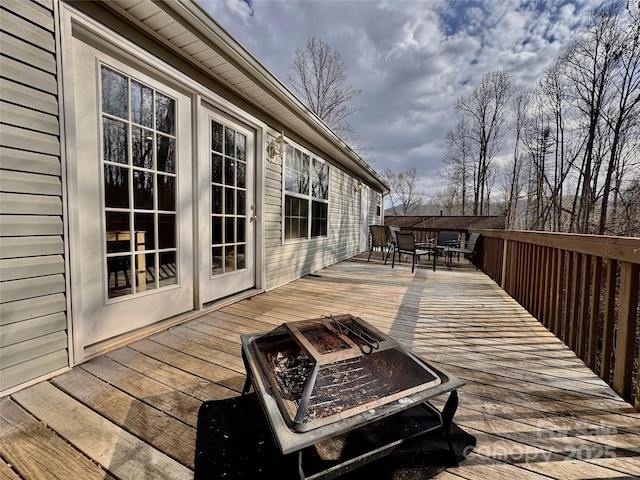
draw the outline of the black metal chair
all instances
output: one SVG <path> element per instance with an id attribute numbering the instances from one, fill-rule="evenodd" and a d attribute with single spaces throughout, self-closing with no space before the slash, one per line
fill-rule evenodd
<path id="1" fill-rule="evenodd" d="M 396 232 L 397 244 L 395 251 L 398 252 L 398 257 L 400 262 L 400 254 L 412 255 L 412 273 L 414 272 L 416 261 L 420 256 L 429 254 L 430 252 L 426 250 L 417 249 L 413 233 L 409 232 Z M 394 267 L 395 261 L 395 253 L 392 262 L 392 268 Z"/>
<path id="2" fill-rule="evenodd" d="M 451 262 L 453 254 L 456 254 L 459 260 L 461 253 L 468 258 L 470 262 L 475 261 L 474 257 L 476 253 L 476 245 L 480 235 L 479 233 L 471 233 L 468 239 L 465 244 L 463 248 L 450 247 L 445 250 L 445 255 L 449 255 L 449 262 Z"/>

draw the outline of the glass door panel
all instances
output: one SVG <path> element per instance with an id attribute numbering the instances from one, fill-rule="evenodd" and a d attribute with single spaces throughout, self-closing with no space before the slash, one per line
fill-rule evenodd
<path id="1" fill-rule="evenodd" d="M 108 67 L 101 66 L 104 187 L 107 293 L 109 299 L 142 293 L 175 284 L 179 267 L 177 263 L 176 222 L 175 123 L 176 99 Z"/>

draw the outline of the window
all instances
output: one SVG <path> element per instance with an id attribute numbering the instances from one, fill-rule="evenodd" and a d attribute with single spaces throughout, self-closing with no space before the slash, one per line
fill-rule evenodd
<path id="1" fill-rule="evenodd" d="M 214 120 L 211 120 L 211 143 L 210 148 L 212 177 L 211 182 L 211 269 L 212 275 L 217 275 L 246 268 L 247 225 L 248 221 L 246 179 L 247 166 L 246 149 L 247 137 L 243 134 Z"/>
<path id="2" fill-rule="evenodd" d="M 288 145 L 285 152 L 284 169 L 284 240 L 313 238 L 327 235 L 328 231 L 329 177 L 329 166 L 324 162 Z"/>
<path id="3" fill-rule="evenodd" d="M 101 105 L 103 164 L 103 181 L 108 299 L 160 288 L 177 283 L 177 268 L 176 149 L 175 112 L 177 100 L 103 65 L 101 71 Z"/>

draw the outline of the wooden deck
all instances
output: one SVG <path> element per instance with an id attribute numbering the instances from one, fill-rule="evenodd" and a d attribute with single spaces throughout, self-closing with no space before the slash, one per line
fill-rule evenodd
<path id="1" fill-rule="evenodd" d="M 383 266 L 376 255 L 367 264 L 366 255 L 343 262 L 274 290 L 206 314 L 85 363 L 64 374 L 0 399 L 0 479 L 192 479 L 197 413 L 202 401 L 239 395 L 245 376 L 240 354 L 240 333 L 269 330 L 285 321 L 316 317 L 322 314 L 352 313 L 365 319 L 467 382 L 459 391 L 460 405 L 454 421 L 478 439 L 477 447 L 467 460 L 439 475 L 437 479 L 607 479 L 640 478 L 640 414 L 622 400 L 562 344 L 484 274 L 468 267 L 464 261 L 449 268 L 439 267 L 436 273 L 424 265 L 412 275 L 409 265 Z"/>

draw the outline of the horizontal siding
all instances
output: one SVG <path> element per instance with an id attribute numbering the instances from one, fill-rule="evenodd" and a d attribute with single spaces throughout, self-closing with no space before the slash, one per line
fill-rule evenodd
<path id="1" fill-rule="evenodd" d="M 61 254 L 51 256 L 43 256 L 20 258 L 0 259 L 0 281 L 14 280 L 21 279 L 46 276 L 64 273 L 64 259 Z"/>
<path id="2" fill-rule="evenodd" d="M 19 194 L 1 192 L 0 195 L 0 214 L 17 214 L 40 215 L 62 215 L 62 201 L 60 197 L 56 197 L 41 195 Z"/>
<path id="3" fill-rule="evenodd" d="M 63 235 L 63 224 L 62 217 L 58 216 L 52 216 L 36 215 L 32 216 L 22 215 L 0 215 L 0 234 L 4 237 L 47 235 Z"/>
<path id="4" fill-rule="evenodd" d="M 68 355 L 66 350 L 60 350 L 43 356 L 37 356 L 28 361 L 0 370 L 0 387 L 4 390 L 25 382 L 25 379 L 35 379 L 64 368 L 68 366 Z"/>
<path id="5" fill-rule="evenodd" d="M 5 325 L 0 325 L 0 347 L 18 344 L 43 335 L 48 335 L 57 332 L 65 332 L 67 325 L 67 320 L 64 313 L 56 313 L 51 315 L 47 315 Z"/>
<path id="6" fill-rule="evenodd" d="M 2 31 L 22 40 L 47 52 L 55 54 L 55 38 L 53 32 L 53 17 L 50 11 L 38 6 L 33 2 L 26 0 L 5 2 L 0 3 L 3 7 L 2 14 L 3 19 L 1 27 Z M 51 24 L 51 28 L 47 29 L 46 24 Z M 45 25 L 45 29 L 40 27 Z"/>
<path id="7" fill-rule="evenodd" d="M 62 238 L 58 236 L 35 236 L 33 237 L 4 237 L 0 242 L 0 259 L 10 259 L 20 257 L 40 257 L 44 255 L 64 254 L 64 246 Z"/>
<path id="8" fill-rule="evenodd" d="M 0 355 L 3 360 L 3 369 L 31 360 L 33 355 L 32 352 L 37 351 L 40 356 L 47 355 L 66 348 L 67 340 L 66 331 L 60 331 L 27 340 L 21 343 L 0 348 Z"/>
<path id="9" fill-rule="evenodd" d="M 46 113 L 40 112 L 20 106 L 2 101 L 0 103 L 0 118 L 2 118 L 5 124 L 19 127 L 24 129 L 33 130 L 56 136 L 59 134 L 59 125 L 57 116 Z"/>
<path id="10" fill-rule="evenodd" d="M 48 275 L 48 276 L 7 281 L 2 282 L 2 302 L 10 302 L 59 293 L 65 292 L 65 283 L 63 275 Z"/>
<path id="11" fill-rule="evenodd" d="M 68 366 L 68 322 L 66 312 L 66 295 L 60 137 L 57 70 L 52 0 L 1 2 L 0 50 L 0 168 L 0 392 Z"/>
<path id="12" fill-rule="evenodd" d="M 360 219 L 358 194 L 354 192 L 355 181 L 351 176 L 334 166 L 330 167 L 329 216 L 329 228 L 328 237 L 282 244 L 281 235 L 282 215 L 281 170 L 281 166 L 273 166 L 267 170 L 267 181 L 265 187 L 265 206 L 263 215 L 265 223 L 265 247 L 266 251 L 265 266 L 267 281 L 267 289 L 273 288 L 320 269 L 351 257 L 359 252 L 359 223 Z"/>
<path id="13" fill-rule="evenodd" d="M 0 56 L 0 69 L 4 78 L 15 82 L 19 84 L 27 85 L 31 88 L 45 92 L 53 95 L 57 95 L 57 82 L 54 74 L 44 71 L 7 56 Z"/>
<path id="14" fill-rule="evenodd" d="M 55 115 L 58 113 L 58 106 L 57 99 L 54 95 L 29 88 L 28 86 L 19 84 L 0 77 L 0 91 L 2 91 L 2 99 L 7 102 L 25 106 L 33 110 Z M 17 146 L 18 149 L 25 148 L 32 149 L 23 144 Z"/>
<path id="15" fill-rule="evenodd" d="M 17 171 L 42 174 L 46 175 L 61 176 L 61 166 L 59 157 L 21 150 L 0 146 L 0 157 L 2 161 L 1 167 L 3 171 L 3 175 L 7 171 Z"/>
<path id="16" fill-rule="evenodd" d="M 54 314 L 64 312 L 66 301 L 65 295 L 61 293 L 53 295 L 48 295 L 43 297 L 31 298 L 24 300 L 9 302 L 0 304 L 0 325 L 4 325 L 23 321 L 41 316 Z"/>
<path id="17" fill-rule="evenodd" d="M 29 62 L 35 67 L 39 69 L 52 74 L 56 74 L 56 59 L 54 54 L 22 40 L 4 32 L 0 32 L 0 41 L 4 46 L 4 50 L 7 56 L 11 58 L 18 59 L 29 58 Z"/>
<path id="18" fill-rule="evenodd" d="M 56 176 L 35 174 L 26 172 L 7 171 L 3 171 L 0 181 L 0 191 L 4 192 L 37 194 L 44 195 L 51 195 L 61 197 L 62 193 L 61 178 Z"/>

